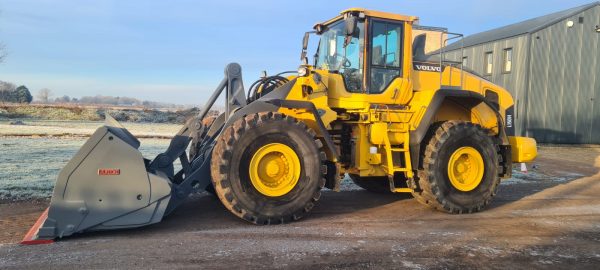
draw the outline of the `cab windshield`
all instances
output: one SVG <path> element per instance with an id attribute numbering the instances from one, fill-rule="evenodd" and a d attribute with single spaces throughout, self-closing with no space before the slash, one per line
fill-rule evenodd
<path id="1" fill-rule="evenodd" d="M 355 35 L 350 39 L 349 43 L 344 46 L 346 42 L 345 27 L 344 20 L 328 25 L 321 35 L 316 60 L 316 68 L 322 69 L 341 74 L 343 77 L 347 91 L 352 92 L 361 92 L 363 89 L 363 68 L 364 34 L 364 22 L 358 22 Z"/>

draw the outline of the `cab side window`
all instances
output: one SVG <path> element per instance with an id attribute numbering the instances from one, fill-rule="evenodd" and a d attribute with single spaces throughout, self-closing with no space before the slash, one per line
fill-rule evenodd
<path id="1" fill-rule="evenodd" d="M 369 78 L 369 93 L 382 93 L 385 89 L 394 79 L 402 74 L 402 48 L 403 24 L 380 21 L 373 21 L 371 25 L 371 39 L 370 46 L 371 56 Z"/>

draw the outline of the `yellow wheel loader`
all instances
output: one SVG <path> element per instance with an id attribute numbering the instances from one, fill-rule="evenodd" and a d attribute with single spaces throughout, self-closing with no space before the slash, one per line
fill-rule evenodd
<path id="1" fill-rule="evenodd" d="M 191 193 L 206 190 L 216 195 L 231 213 L 254 224 L 279 224 L 301 219 L 307 215 L 319 200 L 323 188 L 338 190 L 345 174 L 359 186 L 374 192 L 411 193 L 419 202 L 444 212 L 456 214 L 477 212 L 485 208 L 495 194 L 501 178 L 511 177 L 512 162 L 531 162 L 536 156 L 536 143 L 533 139 L 514 136 L 513 100 L 508 91 L 462 68 L 459 62 L 446 59 L 442 51 L 426 54 L 427 34 L 416 35 L 416 30 L 438 31 L 443 43 L 454 37 L 444 29 L 419 26 L 416 17 L 352 8 L 332 19 L 315 25 L 313 31 L 305 33 L 301 55 L 302 64 L 296 72 L 269 76 L 265 74 L 246 91 L 242 84 L 241 66 L 230 63 L 225 70 L 225 77 L 198 116 L 188 121 L 172 140 L 167 150 L 153 159 L 145 159 L 137 149 L 141 143 L 121 125 L 108 116 L 106 125 L 98 129 L 59 174 L 49 208 L 30 231 L 23 243 L 38 243 L 87 231 L 140 227 L 158 222 L 180 205 Z M 225 112 L 216 117 L 207 115 L 221 92 L 225 92 Z M 310 35 L 316 35 L 321 39 L 311 62 L 307 56 L 307 46 Z M 178 160 L 182 169 L 175 170 L 174 163 Z"/>

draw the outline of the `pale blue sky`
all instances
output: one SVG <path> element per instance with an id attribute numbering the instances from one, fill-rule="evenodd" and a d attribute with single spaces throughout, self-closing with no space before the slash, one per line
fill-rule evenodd
<path id="1" fill-rule="evenodd" d="M 317 1 L 234 1 L 203 1 L 181 0 L 174 1 L 126 0 L 89 1 L 85 0 L 0 0 L 0 42 L 6 45 L 9 55 L 5 62 L 0 65 L 0 80 L 27 85 L 34 94 L 41 88 L 48 87 L 56 94 L 76 97 L 99 94 L 119 96 L 129 96 L 150 100 L 186 104 L 202 104 L 222 78 L 222 70 L 227 63 L 235 61 L 242 65 L 246 87 L 259 76 L 261 70 L 267 70 L 270 74 L 286 70 L 295 70 L 299 63 L 299 54 L 303 32 L 311 30 L 314 23 L 333 17 L 347 7 L 361 7 L 403 14 L 419 16 L 423 25 L 448 27 L 450 31 L 471 34 L 538 16 L 589 3 L 592 0 L 539 0 L 529 1 L 507 0 L 502 1 L 480 0 L 431 1 L 425 0 L 389 1 L 347 1 L 339 0 Z"/>

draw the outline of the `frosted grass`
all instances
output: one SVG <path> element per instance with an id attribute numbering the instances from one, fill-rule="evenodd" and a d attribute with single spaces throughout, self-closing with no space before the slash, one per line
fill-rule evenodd
<path id="1" fill-rule="evenodd" d="M 40 138 L 18 137 L 0 137 L 0 200 L 21 200 L 45 198 L 50 197 L 59 172 L 85 142 L 86 138 L 50 138 L 46 137 Z M 140 151 L 147 158 L 152 158 L 166 149 L 169 143 L 167 139 L 140 139 L 141 143 Z"/>
<path id="2" fill-rule="evenodd" d="M 75 136 L 89 136 L 99 127 L 105 123 L 98 121 L 62 121 L 40 120 L 22 120 L 25 125 L 10 125 L 10 121 L 0 121 L 0 136 L 66 136 L 70 135 Z M 172 124 L 150 123 L 136 123 L 124 122 L 123 124 L 133 135 L 144 137 L 171 137 L 184 125 Z"/>

